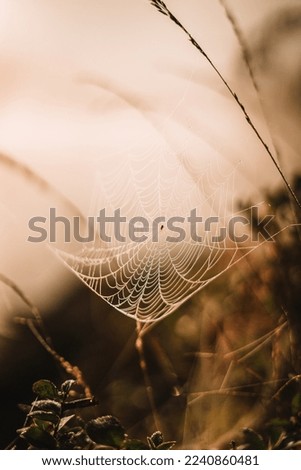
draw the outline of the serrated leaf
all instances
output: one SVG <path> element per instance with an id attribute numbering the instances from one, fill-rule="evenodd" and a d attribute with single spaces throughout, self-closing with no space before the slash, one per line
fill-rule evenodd
<path id="1" fill-rule="evenodd" d="M 56 387 L 51 381 L 42 379 L 38 381 L 33 384 L 32 389 L 35 394 L 38 395 L 39 398 L 44 399 L 50 399 L 57 400 L 59 397 L 58 391 Z"/>
<path id="2" fill-rule="evenodd" d="M 106 445 L 111 446 L 115 448 L 121 448 L 123 444 L 126 437 L 125 430 L 118 419 L 110 415 L 106 415 L 92 420 L 87 423 L 86 427 L 86 431 L 88 435 L 92 440 L 98 444 Z"/>
<path id="3" fill-rule="evenodd" d="M 28 418 L 29 417 L 33 419 L 37 419 L 41 421 L 44 421 L 49 422 L 55 425 L 57 425 L 60 420 L 60 417 L 55 413 L 49 411 L 37 410 L 36 411 L 32 411 L 32 412 L 28 414 Z"/>
<path id="4" fill-rule="evenodd" d="M 45 449 L 49 450 L 57 448 L 56 447 L 56 441 L 54 437 L 50 434 L 44 430 L 36 426 L 31 426 L 20 435 L 24 438 L 25 438 L 28 443 L 34 447 L 38 449 Z"/>
<path id="5" fill-rule="evenodd" d="M 46 399 L 48 400 L 40 400 L 36 401 L 33 403 L 34 407 L 33 411 L 37 411 L 37 410 L 49 412 L 52 412 L 59 415 L 61 414 L 61 404 L 58 402 L 54 400 Z"/>

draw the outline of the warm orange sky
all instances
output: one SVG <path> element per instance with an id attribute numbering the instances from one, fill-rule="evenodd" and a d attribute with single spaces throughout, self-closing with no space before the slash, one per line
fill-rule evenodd
<path id="1" fill-rule="evenodd" d="M 224 89 L 213 75 L 205 61 L 201 59 L 178 29 L 152 7 L 147 0 L 114 0 L 48 1 L 38 2 L 31 0 L 21 1 L 1 0 L 0 35 L 2 47 L 0 58 L 2 66 L 0 94 L 0 119 L 1 133 L 0 148 L 27 162 L 59 185 L 64 181 L 70 197 L 75 196 L 71 181 L 67 180 L 65 166 L 71 160 L 80 169 L 84 147 L 85 161 L 99 159 L 102 153 L 121 151 L 135 135 L 147 132 L 147 125 L 136 115 L 133 122 L 128 119 L 131 112 L 127 106 L 111 94 L 88 84 L 87 80 L 97 81 L 128 94 L 138 103 L 143 103 L 161 116 L 159 122 L 175 110 L 179 102 L 193 115 L 189 98 L 207 119 L 209 112 L 203 100 L 212 92 L 210 99 L 214 106 L 219 106 L 214 93 L 224 93 Z M 231 80 L 236 89 L 241 90 L 248 97 L 248 88 L 231 78 L 234 53 L 238 50 L 234 36 L 218 2 L 214 0 L 198 1 L 171 0 L 169 4 Z M 241 1 L 231 2 L 242 23 L 247 29 L 254 25 L 259 17 L 263 17 L 271 5 L 274 9 L 284 1 L 262 1 Z M 199 81 L 199 87 L 189 83 L 190 78 Z M 183 95 L 188 92 L 187 103 L 183 105 Z M 226 124 L 223 114 L 220 120 Z M 120 146 L 115 140 L 119 136 Z"/>

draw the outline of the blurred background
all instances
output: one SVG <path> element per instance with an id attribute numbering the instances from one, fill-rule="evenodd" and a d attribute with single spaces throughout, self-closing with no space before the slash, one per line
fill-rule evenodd
<path id="1" fill-rule="evenodd" d="M 213 175 L 233 167 L 235 182 L 225 195 L 229 214 L 265 201 L 265 210 L 274 215 L 273 232 L 300 221 L 300 210 L 291 200 L 279 174 L 217 76 L 180 30 L 146 1 L 98 0 L 19 2 L 0 0 L 1 69 L 0 104 L 0 272 L 15 283 L 40 310 L 46 330 L 58 352 L 82 369 L 86 381 L 99 401 L 99 406 L 89 411 L 90 415 L 114 414 L 122 421 L 129 434 L 143 439 L 156 430 L 136 349 L 136 324 L 100 299 L 76 278 L 45 244 L 32 244 L 27 241 L 29 217 L 47 215 L 50 207 L 56 207 L 63 215 L 89 215 L 101 178 L 126 161 L 131 165 L 140 158 L 158 165 L 158 152 L 168 146 L 171 160 L 184 156 L 197 174 L 202 174 L 213 160 Z M 267 433 L 266 424 L 273 417 L 286 418 L 291 412 L 291 401 L 300 393 L 295 381 L 275 398 L 278 389 L 300 372 L 300 237 L 297 228 L 283 231 L 273 243 L 264 244 L 188 301 L 169 317 L 155 324 L 144 336 L 146 357 L 161 429 L 167 439 L 175 439 L 180 448 L 227 448 L 232 439 L 240 439 L 242 427 L 250 426 Z M 301 200 L 300 136 L 301 106 L 301 10 L 299 1 L 269 0 L 188 1 L 170 0 L 168 6 L 201 45 L 237 93 L 260 132 L 273 151 L 276 145 L 280 166 Z M 16 405 L 32 400 L 31 383 L 41 377 L 59 383 L 68 377 L 25 327 L 16 324 L 14 318 L 29 314 L 28 309 L 13 289 L 1 282 L 0 291 L 1 448 L 6 447 L 25 418 Z M 243 59 L 243 51 L 227 15 L 232 14 L 248 47 L 249 60 L 258 88 L 256 92 Z M 110 194 L 103 199 L 103 206 L 109 204 Z"/>

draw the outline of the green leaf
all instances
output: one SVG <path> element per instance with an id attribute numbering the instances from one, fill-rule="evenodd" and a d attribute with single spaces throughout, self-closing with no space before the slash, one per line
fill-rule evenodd
<path id="1" fill-rule="evenodd" d="M 33 411 L 27 415 L 29 417 L 35 420 L 35 419 L 52 423 L 52 424 L 57 425 L 60 420 L 60 418 L 57 414 L 50 411 L 36 410 L 38 411 Z"/>
<path id="2" fill-rule="evenodd" d="M 294 415 L 298 414 L 301 410 L 301 393 L 297 393 L 293 398 L 291 404 L 291 410 L 293 415 Z"/>
<path id="3" fill-rule="evenodd" d="M 266 427 L 268 431 L 269 440 L 271 441 L 272 446 L 277 445 L 278 441 L 284 430 L 288 427 L 289 423 L 289 420 L 278 418 L 274 418 L 268 422 L 266 426 Z"/>
<path id="4" fill-rule="evenodd" d="M 57 448 L 56 447 L 56 441 L 54 437 L 44 430 L 36 426 L 31 426 L 21 434 L 21 437 L 25 438 L 28 443 L 34 447 L 38 449 L 46 449 L 48 450 Z"/>
<path id="5" fill-rule="evenodd" d="M 262 436 L 255 432 L 253 429 L 249 428 L 244 428 L 243 431 L 245 438 L 246 443 L 248 444 L 248 448 L 251 450 L 263 450 L 266 448 Z"/>
<path id="6" fill-rule="evenodd" d="M 116 448 L 120 449 L 123 445 L 124 441 L 126 437 L 125 430 L 118 419 L 110 415 L 104 416 L 89 421 L 86 426 L 86 431 L 88 435 L 92 440 L 98 444 L 107 445 Z"/>
<path id="7" fill-rule="evenodd" d="M 51 433 L 55 428 L 54 424 L 50 422 L 37 419 L 34 419 L 32 424 L 43 430 L 49 433 Z"/>
<path id="8" fill-rule="evenodd" d="M 289 420 L 285 419 L 277 418 L 272 418 L 267 424 L 268 427 L 284 427 L 288 425 L 289 424 Z"/>
<path id="9" fill-rule="evenodd" d="M 59 397 L 58 391 L 56 387 L 51 381 L 42 379 L 38 381 L 33 384 L 32 389 L 35 394 L 38 395 L 39 398 L 44 399 L 52 399 L 57 400 Z"/>

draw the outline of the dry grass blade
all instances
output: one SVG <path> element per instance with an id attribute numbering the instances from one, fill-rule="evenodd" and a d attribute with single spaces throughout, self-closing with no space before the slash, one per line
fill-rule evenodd
<path id="1" fill-rule="evenodd" d="M 295 193 L 272 152 L 253 122 L 244 105 L 217 67 L 204 50 L 184 26 L 173 14 L 166 5 L 165 3 L 158 0 L 152 0 L 151 4 L 156 7 L 159 11 L 167 16 L 185 33 L 192 44 L 201 54 L 207 61 L 218 76 L 228 91 L 239 107 L 249 125 L 271 159 L 287 188 L 292 197 L 301 210 L 301 205 Z"/>
<path id="2" fill-rule="evenodd" d="M 92 395 L 89 387 L 84 380 L 82 372 L 78 367 L 73 365 L 63 357 L 56 352 L 51 343 L 51 340 L 46 333 L 40 313 L 37 307 L 33 304 L 19 287 L 10 279 L 1 273 L 0 274 L 0 281 L 12 289 L 16 294 L 29 308 L 33 318 L 22 318 L 18 317 L 14 320 L 19 324 L 24 325 L 28 327 L 34 336 L 48 353 L 54 358 L 67 373 L 74 377 L 78 384 L 83 387 L 86 397 L 91 397 Z"/>
<path id="3" fill-rule="evenodd" d="M 252 55 L 246 39 L 242 31 L 234 14 L 230 9 L 227 3 L 227 0 L 219 0 L 231 25 L 233 30 L 241 49 L 243 59 L 247 68 L 250 77 L 254 88 L 257 94 L 258 99 L 260 106 L 262 114 L 266 123 L 269 124 L 269 120 L 265 108 L 264 100 L 262 97 L 259 83 L 257 79 L 255 69 L 254 70 Z M 282 161 L 280 151 L 276 142 L 273 132 L 270 131 L 269 133 L 271 141 L 272 142 L 276 157 L 278 162 Z M 296 222 L 298 218 L 295 212 L 295 207 L 292 202 L 291 206 Z M 301 234 L 299 234 L 299 238 L 301 239 Z M 268 124 L 268 130 L 270 127 Z"/>
<path id="4" fill-rule="evenodd" d="M 280 387 L 272 397 L 272 400 L 276 400 L 280 399 L 281 393 L 291 384 L 295 382 L 300 382 L 301 378 L 301 374 L 299 374 L 292 377 L 288 380 L 285 383 L 285 384 Z"/>
<path id="5" fill-rule="evenodd" d="M 257 397 L 268 400 L 270 399 L 270 395 L 263 395 L 258 392 L 249 392 L 243 390 L 249 388 L 253 389 L 255 387 L 261 387 L 264 385 L 270 385 L 283 384 L 278 390 L 272 398 L 272 400 L 277 399 L 283 390 L 291 383 L 300 379 L 300 376 L 295 376 L 288 381 L 284 378 L 253 383 L 230 387 L 224 387 L 217 389 L 188 393 L 191 398 L 188 403 L 189 407 L 206 396 L 213 395 L 217 395 L 249 397 Z"/>
<path id="6" fill-rule="evenodd" d="M 168 15 L 168 10 L 164 2 L 160 0 L 151 0 L 151 4 L 156 7 L 159 12 L 165 15 Z"/>
<path id="7" fill-rule="evenodd" d="M 23 291 L 10 279 L 6 276 L 4 274 L 0 273 L 0 282 L 1 282 L 6 285 L 15 292 L 20 299 L 25 303 L 30 310 L 37 323 L 42 326 L 42 321 L 40 313 L 37 307 L 34 305 L 32 303 Z"/>
<path id="8" fill-rule="evenodd" d="M 19 173 L 23 178 L 28 180 L 32 184 L 33 184 L 41 191 L 49 192 L 51 194 L 55 195 L 63 204 L 66 207 L 70 210 L 72 214 L 77 214 L 83 219 L 85 218 L 80 212 L 78 208 L 66 197 L 59 191 L 52 186 L 43 178 L 26 165 L 18 161 L 14 158 L 9 155 L 0 152 L 0 165 L 6 167 L 14 172 Z"/>
<path id="9" fill-rule="evenodd" d="M 78 367 L 73 365 L 62 356 L 57 353 L 56 351 L 42 335 L 39 330 L 35 324 L 34 320 L 28 318 L 24 318 L 16 317 L 16 322 L 22 325 L 26 325 L 35 337 L 43 347 L 59 364 L 66 372 L 67 374 L 71 375 L 82 388 L 83 388 L 86 398 L 91 398 L 92 396 L 91 390 L 84 380 L 82 371 Z"/>
<path id="10" fill-rule="evenodd" d="M 248 46 L 243 33 L 241 30 L 239 25 L 234 15 L 228 6 L 226 0 L 219 0 L 220 4 L 221 4 L 230 23 L 241 48 L 243 58 L 247 68 L 254 87 L 260 99 L 260 92 L 259 87 L 252 64 L 252 57 Z M 273 144 L 275 146 L 274 141 Z"/>

